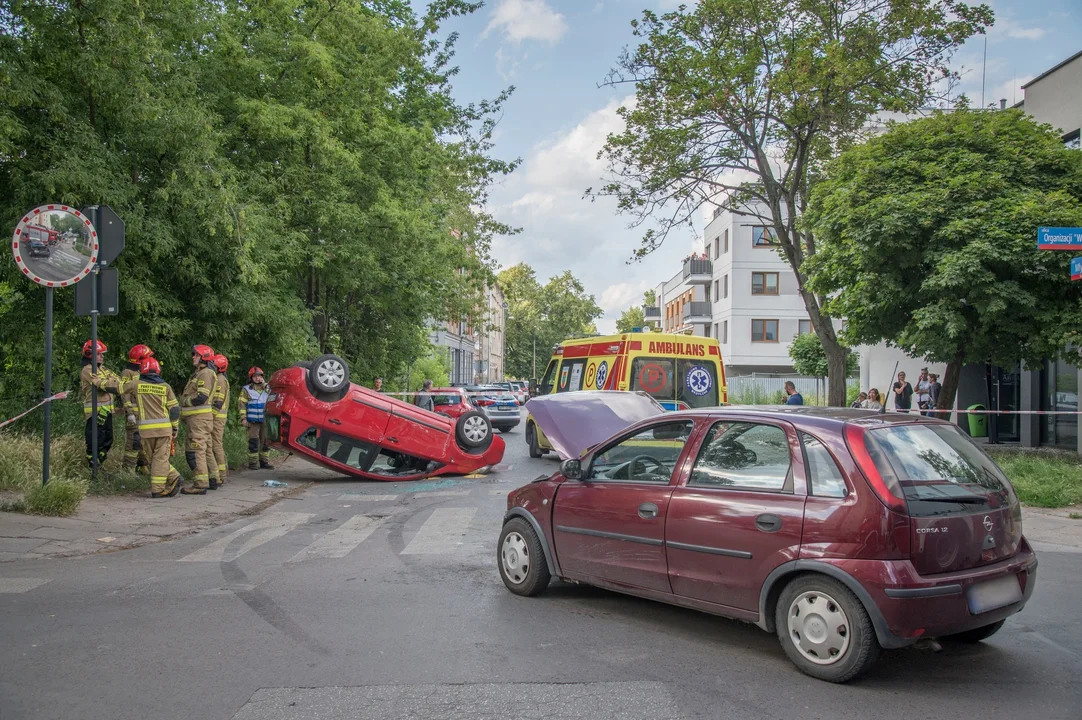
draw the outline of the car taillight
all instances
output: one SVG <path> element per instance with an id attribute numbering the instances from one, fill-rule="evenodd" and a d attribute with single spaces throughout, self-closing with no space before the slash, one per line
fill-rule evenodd
<path id="1" fill-rule="evenodd" d="M 904 514 L 908 513 L 907 505 L 898 479 L 891 473 L 884 477 L 875 463 L 871 454 L 874 450 L 874 439 L 868 438 L 868 431 L 864 428 L 854 425 L 847 425 L 845 431 L 846 440 L 852 455 L 858 466 L 879 498 L 887 507 Z M 873 443 L 873 449 L 869 450 L 869 443 Z"/>
<path id="2" fill-rule="evenodd" d="M 283 413 L 280 417 L 280 430 L 279 434 L 281 443 L 287 443 L 290 437 L 289 433 L 290 429 L 290 415 Z"/>
<path id="3" fill-rule="evenodd" d="M 495 401 L 487 399 L 479 399 L 474 401 L 474 404 L 481 407 L 486 407 L 495 405 Z"/>

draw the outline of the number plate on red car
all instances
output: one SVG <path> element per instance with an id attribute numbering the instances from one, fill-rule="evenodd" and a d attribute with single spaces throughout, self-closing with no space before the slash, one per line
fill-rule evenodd
<path id="1" fill-rule="evenodd" d="M 1012 575 L 994 580 L 973 585 L 968 589 L 967 598 L 970 611 L 974 615 L 979 614 L 1016 603 L 1022 601 L 1022 592 L 1017 576 Z"/>

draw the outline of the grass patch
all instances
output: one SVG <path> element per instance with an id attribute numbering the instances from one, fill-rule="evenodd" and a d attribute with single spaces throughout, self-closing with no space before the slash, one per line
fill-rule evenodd
<path id="1" fill-rule="evenodd" d="M 88 494 L 104 496 L 150 491 L 150 479 L 148 475 L 141 475 L 130 469 L 122 469 L 115 472 L 99 472 L 96 478 L 89 479 L 87 484 Z"/>
<path id="2" fill-rule="evenodd" d="M 24 499 L 27 514 L 55 516 L 69 516 L 75 513 L 87 491 L 86 484 L 81 481 L 75 481 L 63 479 L 51 479 L 47 485 L 35 487 L 26 493 Z"/>
<path id="3" fill-rule="evenodd" d="M 0 501 L 0 512 L 9 512 L 26 513 L 26 505 L 24 500 L 15 500 L 13 501 Z"/>
<path id="4" fill-rule="evenodd" d="M 991 452 L 992 456 L 1010 479 L 1023 503 L 1039 507 L 1056 508 L 1082 503 L 1082 464 L 1077 457 L 1039 453 Z"/>

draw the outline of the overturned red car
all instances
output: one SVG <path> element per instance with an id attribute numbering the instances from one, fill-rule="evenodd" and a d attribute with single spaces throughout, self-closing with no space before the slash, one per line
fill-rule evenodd
<path id="1" fill-rule="evenodd" d="M 501 462 L 505 449 L 503 440 L 493 435 L 491 424 L 484 414 L 473 409 L 455 418 L 425 410 L 375 391 L 350 383 L 346 361 L 330 353 L 274 373 L 265 413 L 269 443 L 334 470 L 365 479 L 385 481 L 411 480 L 446 474 L 466 474 Z"/>

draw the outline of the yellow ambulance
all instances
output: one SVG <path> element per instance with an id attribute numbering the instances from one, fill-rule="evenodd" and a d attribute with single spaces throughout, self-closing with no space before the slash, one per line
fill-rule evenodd
<path id="1" fill-rule="evenodd" d="M 566 340 L 556 347 L 537 388 L 537 395 L 575 391 L 614 390 L 646 392 L 668 411 L 715 406 L 727 403 L 727 392 L 723 360 L 718 340 L 706 337 L 642 332 Z M 539 457 L 551 449 L 539 428 L 527 417 L 525 434 L 531 457 Z"/>

